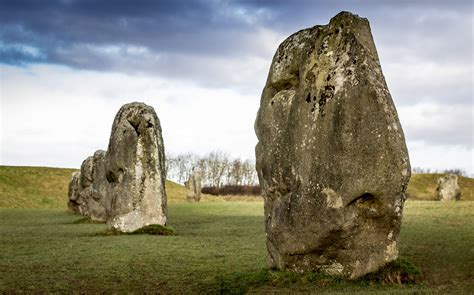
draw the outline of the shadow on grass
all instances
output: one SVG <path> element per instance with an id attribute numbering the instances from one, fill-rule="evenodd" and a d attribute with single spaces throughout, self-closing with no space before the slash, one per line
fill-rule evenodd
<path id="1" fill-rule="evenodd" d="M 71 223 L 76 224 L 105 224 L 105 222 L 103 221 L 97 221 L 93 220 L 88 217 L 84 217 L 76 220 Z"/>
<path id="2" fill-rule="evenodd" d="M 156 224 L 152 224 L 152 225 L 145 226 L 132 232 L 123 232 L 113 229 L 107 229 L 106 231 L 97 233 L 94 235 L 99 236 L 107 236 L 128 235 L 139 235 L 143 234 L 152 235 L 162 235 L 167 236 L 176 234 L 174 229 L 173 228 L 160 225 Z"/>
<path id="3" fill-rule="evenodd" d="M 283 271 L 264 269 L 258 272 L 242 273 L 235 273 L 231 276 L 223 276 L 217 277 L 213 283 L 207 285 L 203 285 L 201 291 L 217 294 L 243 294 L 249 291 L 249 288 L 267 287 L 268 286 L 272 287 L 311 286 L 312 288 L 337 287 L 342 287 L 346 286 L 355 287 L 365 287 L 377 285 L 413 285 L 420 284 L 422 279 L 420 270 L 410 262 L 402 259 L 398 259 L 389 263 L 377 271 L 353 280 L 340 276 L 333 276 L 319 272 L 310 272 L 302 274 L 288 271 Z"/>

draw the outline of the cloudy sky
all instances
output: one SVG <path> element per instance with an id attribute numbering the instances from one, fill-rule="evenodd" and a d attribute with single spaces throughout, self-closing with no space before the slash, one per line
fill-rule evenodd
<path id="1" fill-rule="evenodd" d="M 54 1 L 0 0 L 0 165 L 79 167 L 83 159 L 98 149 L 106 149 L 113 119 L 120 106 L 130 101 L 142 101 L 154 107 L 161 121 L 166 151 L 172 153 L 193 152 L 202 154 L 215 150 L 222 150 L 235 157 L 254 158 L 254 147 L 257 140 L 252 128 L 272 57 L 280 42 L 292 33 L 317 24 L 327 24 L 332 16 L 344 9 L 369 19 L 384 73 L 406 135 L 412 166 L 435 169 L 460 168 L 474 176 L 473 147 L 474 104 L 473 98 L 473 1 L 284 1 L 225 1 L 221 0 L 199 1 L 88 1 L 62 0 Z"/>

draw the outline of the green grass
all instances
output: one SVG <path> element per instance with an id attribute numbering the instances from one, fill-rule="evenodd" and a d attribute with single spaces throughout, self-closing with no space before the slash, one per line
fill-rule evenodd
<path id="1" fill-rule="evenodd" d="M 77 171 L 76 169 L 36 167 L 0 166 L 0 207 L 7 208 L 67 208 L 67 199 L 68 187 L 71 177 L 72 172 Z M 171 181 L 166 181 L 166 189 L 169 202 L 186 202 L 186 192 L 183 186 Z M 204 195 L 202 201 L 207 203 L 220 200 L 212 196 Z"/>
<path id="2" fill-rule="evenodd" d="M 413 174 L 408 185 L 407 194 L 410 199 L 423 200 L 437 200 L 437 195 L 436 191 L 437 185 L 437 180 L 444 174 Z M 474 179 L 460 176 L 459 179 L 459 183 L 461 190 L 461 200 L 474 201 Z"/>
<path id="3" fill-rule="evenodd" d="M 132 232 L 123 232 L 116 230 L 112 229 L 108 229 L 103 232 L 97 234 L 99 235 L 103 235 L 107 236 L 112 235 L 136 235 L 140 234 L 157 235 L 163 235 L 165 236 L 170 235 L 174 235 L 175 234 L 175 230 L 173 228 L 156 224 L 151 224 L 153 225 L 148 225 L 138 229 Z"/>
<path id="4" fill-rule="evenodd" d="M 281 292 L 284 288 L 286 293 L 292 293 L 296 290 L 303 288 L 304 293 L 317 291 L 321 292 L 328 291 L 325 293 L 338 289 L 339 292 L 348 293 L 344 289 L 351 293 L 360 291 L 369 293 L 375 284 L 374 292 L 385 293 L 389 290 L 383 290 L 383 287 L 387 287 L 392 291 L 396 290 L 404 292 L 411 291 L 429 291 L 425 286 L 413 286 L 421 281 L 421 274 L 420 270 L 408 261 L 402 259 L 398 259 L 387 264 L 378 271 L 354 280 L 348 280 L 342 277 L 328 275 L 323 273 L 315 272 L 309 272 L 301 274 L 293 272 L 264 269 L 256 272 L 242 273 L 238 273 L 230 277 L 221 276 L 217 278 L 213 290 L 217 290 L 221 293 L 233 293 L 240 294 L 250 291 L 258 293 L 269 293 L 270 289 L 272 293 Z M 404 286 L 395 286 L 394 284 L 413 285 L 408 287 Z"/>
<path id="5" fill-rule="evenodd" d="M 166 293 L 296 293 L 390 294 L 437 293 L 472 294 L 474 290 L 474 203 L 465 201 L 446 203 L 426 201 L 408 201 L 405 211 L 400 240 L 400 259 L 379 272 L 355 281 L 350 281 L 317 273 L 297 274 L 289 272 L 266 270 L 265 265 L 265 235 L 263 225 L 263 205 L 259 197 L 236 197 L 228 198 L 205 196 L 199 204 L 186 204 L 185 188 L 168 180 L 166 185 L 169 207 L 169 221 L 178 234 L 166 236 L 150 234 L 163 233 L 162 229 L 150 228 L 144 229 L 148 234 L 132 235 L 106 235 L 106 225 L 66 212 L 67 188 L 73 169 L 37 167 L 16 167 L 0 166 L 0 208 L 0 235 L 0 293 L 32 292 L 37 293 L 63 293 L 71 291 L 89 293 L 157 292 Z M 418 174 L 412 176 L 408 189 L 410 199 L 434 200 L 438 174 Z M 474 179 L 460 177 L 460 184 L 464 200 L 474 200 Z M 392 284 L 399 281 L 419 283 L 406 285 Z M 422 282 L 416 268 L 412 263 L 421 269 Z M 6 208 L 44 208 L 40 209 L 10 209 Z"/>
<path id="6" fill-rule="evenodd" d="M 119 235 L 109 236 L 97 235 L 106 229 L 105 224 L 75 223 L 82 217 L 68 213 L 63 209 L 0 209 L 0 293 L 33 292 L 38 293 L 65 292 L 92 293 L 158 292 L 164 293 L 241 293 L 245 291 L 260 293 L 281 293 L 406 294 L 424 294 L 435 293 L 472 294 L 474 290 L 474 202 L 463 201 L 448 203 L 425 201 L 408 201 L 405 209 L 400 240 L 400 261 L 409 261 L 420 268 L 423 276 L 422 283 L 405 285 L 391 284 L 388 280 L 366 279 L 350 281 L 315 273 L 300 275 L 291 273 L 265 270 L 265 236 L 263 222 L 263 204 L 259 202 L 223 202 L 190 204 L 186 203 L 174 203 L 169 206 L 169 222 L 178 234 L 169 236 L 141 235 Z"/>
<path id="7" fill-rule="evenodd" d="M 50 168 L 44 167 L 26 167 L 0 166 L 0 207 L 17 208 L 64 208 L 66 205 L 68 186 L 72 173 L 75 169 Z"/>

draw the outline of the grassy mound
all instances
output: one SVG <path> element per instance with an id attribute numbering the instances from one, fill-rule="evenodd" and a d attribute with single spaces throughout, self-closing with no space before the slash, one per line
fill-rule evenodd
<path id="1" fill-rule="evenodd" d="M 66 207 L 68 186 L 72 173 L 75 169 L 52 168 L 44 167 L 22 167 L 0 166 L 0 207 L 15 208 L 62 208 Z"/>
<path id="2" fill-rule="evenodd" d="M 407 194 L 409 199 L 418 200 L 437 200 L 437 195 L 436 191 L 437 185 L 437 180 L 444 174 L 412 174 L 407 190 Z M 461 200 L 474 201 L 474 179 L 460 176 L 459 179 L 459 183 L 461 190 Z"/>
<path id="3" fill-rule="evenodd" d="M 76 169 L 59 168 L 39 167 L 0 166 L 0 207 L 9 208 L 67 208 L 67 199 L 68 187 L 71 177 L 72 172 L 77 171 Z M 166 190 L 169 203 L 182 202 L 186 202 L 186 194 L 185 187 L 171 181 L 166 181 Z M 219 201 L 218 197 L 204 195 L 202 201 L 206 202 L 211 201 Z"/>

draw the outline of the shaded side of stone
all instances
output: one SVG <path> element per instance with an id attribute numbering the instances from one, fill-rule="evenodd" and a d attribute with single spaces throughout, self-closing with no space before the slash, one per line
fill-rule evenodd
<path id="1" fill-rule="evenodd" d="M 71 176 L 71 180 L 68 187 L 68 208 L 75 213 L 80 214 L 80 207 L 82 204 L 80 197 L 79 199 L 80 183 L 80 172 L 76 171 L 74 172 L 73 172 Z"/>
<path id="2" fill-rule="evenodd" d="M 106 221 L 105 207 L 108 201 L 107 196 L 108 185 L 105 179 L 105 164 L 104 151 L 97 151 L 94 155 L 89 157 L 83 161 L 80 172 L 74 172 L 69 187 L 69 200 L 68 207 L 74 212 L 86 216 L 95 221 Z"/>

